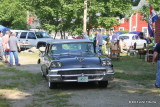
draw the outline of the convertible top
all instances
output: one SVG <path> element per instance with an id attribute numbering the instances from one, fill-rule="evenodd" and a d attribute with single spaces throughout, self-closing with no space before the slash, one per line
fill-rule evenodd
<path id="1" fill-rule="evenodd" d="M 55 40 L 51 40 L 47 41 L 47 43 L 52 44 L 56 44 L 69 43 L 77 43 L 90 42 L 92 43 L 93 42 L 87 39 L 53 39 Z"/>

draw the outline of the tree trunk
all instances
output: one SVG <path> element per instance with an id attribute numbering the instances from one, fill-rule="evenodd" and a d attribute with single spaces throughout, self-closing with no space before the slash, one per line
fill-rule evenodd
<path id="1" fill-rule="evenodd" d="M 54 39 L 55 39 L 57 35 L 57 30 L 55 33 Z"/>
<path id="2" fill-rule="evenodd" d="M 63 38 L 63 34 L 62 30 L 60 30 L 61 38 L 62 40 Z"/>

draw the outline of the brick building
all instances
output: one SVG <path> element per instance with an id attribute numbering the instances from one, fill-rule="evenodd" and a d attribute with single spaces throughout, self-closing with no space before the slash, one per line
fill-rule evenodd
<path id="1" fill-rule="evenodd" d="M 155 32 L 154 37 L 155 35 L 155 41 L 156 43 L 160 42 L 160 16 L 159 18 L 155 23 Z"/>

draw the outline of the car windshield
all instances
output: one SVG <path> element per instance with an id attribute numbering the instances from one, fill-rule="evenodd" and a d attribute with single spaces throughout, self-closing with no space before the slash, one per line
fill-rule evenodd
<path id="1" fill-rule="evenodd" d="M 129 36 L 127 36 L 123 35 L 125 36 L 120 36 L 119 39 L 123 39 L 121 38 L 125 39 L 129 39 Z"/>
<path id="2" fill-rule="evenodd" d="M 52 55 L 61 55 L 61 56 L 65 55 L 69 55 L 82 56 L 93 56 L 94 54 L 94 52 L 93 43 L 66 43 L 62 44 L 56 44 L 52 45 L 51 50 Z"/>
<path id="3" fill-rule="evenodd" d="M 50 35 L 46 32 L 35 32 L 35 33 L 38 39 L 39 38 L 50 38 Z"/>

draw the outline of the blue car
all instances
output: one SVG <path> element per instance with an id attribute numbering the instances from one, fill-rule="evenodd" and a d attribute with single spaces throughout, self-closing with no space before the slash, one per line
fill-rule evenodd
<path id="1" fill-rule="evenodd" d="M 82 39 L 68 39 L 64 40 L 55 40 L 49 41 L 46 45 L 45 51 L 40 54 L 40 58 L 41 70 L 42 75 L 47 78 L 49 88 L 52 89 L 58 84 L 64 82 L 75 82 L 79 83 L 84 82 L 97 82 L 100 87 L 107 87 L 108 83 L 109 80 L 113 80 L 114 76 L 113 66 L 110 58 L 106 57 L 101 57 L 97 55 L 96 54 L 94 50 L 94 44 L 90 40 Z"/>

